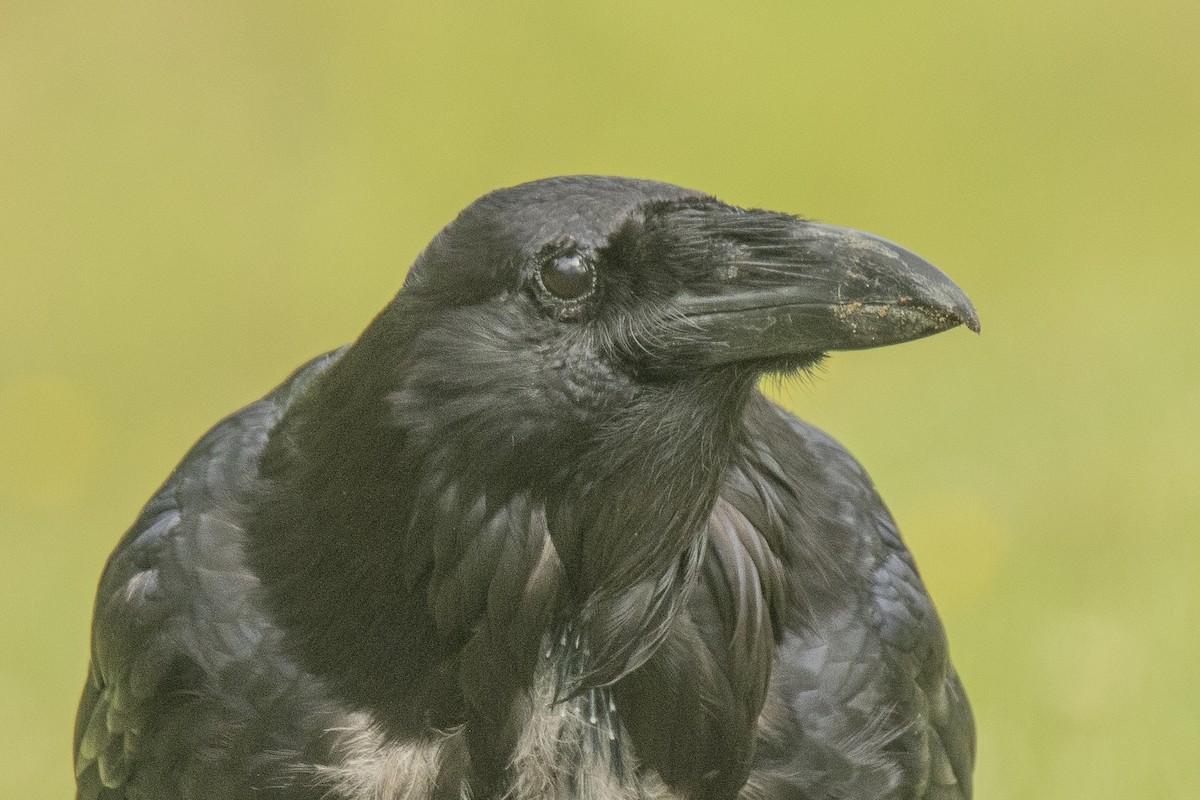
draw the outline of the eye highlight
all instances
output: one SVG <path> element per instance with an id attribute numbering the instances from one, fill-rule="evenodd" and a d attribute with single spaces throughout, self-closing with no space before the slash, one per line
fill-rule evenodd
<path id="1" fill-rule="evenodd" d="M 556 257 L 544 264 L 537 273 L 541 284 L 548 293 L 561 300 L 579 300 L 591 293 L 595 286 L 594 268 L 590 261 L 578 253 L 568 253 Z"/>

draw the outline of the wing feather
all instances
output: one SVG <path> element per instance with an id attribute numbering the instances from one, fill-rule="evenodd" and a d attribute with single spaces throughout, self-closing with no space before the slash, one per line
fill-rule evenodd
<path id="1" fill-rule="evenodd" d="M 840 443 L 760 398 L 748 412 L 750 439 L 739 468 L 750 477 L 731 481 L 731 486 L 757 486 L 756 492 L 732 491 L 727 494 L 740 509 L 764 502 L 768 509 L 749 509 L 745 515 L 762 525 L 780 525 L 762 533 L 787 567 L 783 618 L 788 621 L 776 651 L 769 692 L 759 723 L 758 755 L 743 798 L 816 798 L 861 797 L 970 800 L 975 730 L 964 691 L 950 662 L 943 629 L 914 562 L 889 513 L 864 470 Z"/>
<path id="2" fill-rule="evenodd" d="M 112 553 L 100 581 L 93 620 L 91 660 L 77 715 L 74 749 L 78 799 L 185 797 L 187 776 L 194 768 L 182 765 L 191 751 L 216 746 L 213 733 L 246 717 L 220 711 L 220 702 L 237 703 L 237 692 L 215 700 L 234 672 L 255 662 L 273 631 L 253 602 L 256 580 L 242 562 L 239 517 L 256 471 L 257 455 L 290 396 L 336 357 L 328 355 L 307 364 L 274 393 L 220 422 L 195 445 L 148 503 Z M 263 658 L 258 683 L 280 684 L 275 674 L 288 669 L 285 659 L 274 649 L 278 664 Z M 210 797 L 221 797 L 219 788 L 209 785 Z M 181 717 L 190 721 L 184 732 Z"/>

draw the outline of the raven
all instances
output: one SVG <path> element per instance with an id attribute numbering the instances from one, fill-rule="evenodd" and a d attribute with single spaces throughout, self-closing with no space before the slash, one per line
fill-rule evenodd
<path id="1" fill-rule="evenodd" d="M 944 274 L 908 250 L 867 233 L 731 205 L 666 183 L 576 175 L 491 192 L 468 207 L 418 256 L 400 291 L 353 344 L 310 361 L 272 393 L 221 421 L 186 455 L 117 546 L 99 582 L 88 675 L 75 726 L 78 798 L 716 798 L 970 798 L 975 745 L 972 717 L 935 610 L 892 518 L 859 463 L 833 439 L 780 409 L 755 389 L 760 376 L 808 370 L 829 352 L 902 342 L 979 321 L 966 295 Z"/>

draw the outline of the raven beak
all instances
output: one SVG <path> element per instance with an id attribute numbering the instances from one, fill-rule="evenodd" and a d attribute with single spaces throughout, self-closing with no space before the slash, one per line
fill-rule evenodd
<path id="1" fill-rule="evenodd" d="M 687 330 L 678 342 L 688 351 L 680 354 L 693 364 L 712 365 L 759 359 L 816 357 L 825 351 L 864 349 L 914 340 L 962 325 L 979 333 L 979 318 L 966 294 L 944 273 L 914 253 L 887 240 L 861 231 L 773 215 L 767 236 L 742 237 L 724 249 L 725 257 L 718 259 L 718 277 L 704 282 L 702 288 L 677 296 L 675 302 Z"/>

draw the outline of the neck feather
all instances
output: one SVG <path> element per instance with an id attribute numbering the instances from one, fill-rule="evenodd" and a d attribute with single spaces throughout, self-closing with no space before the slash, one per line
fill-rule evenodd
<path id="1" fill-rule="evenodd" d="M 395 736 L 466 722 L 473 769 L 479 775 L 501 775 L 517 745 L 544 643 L 565 637 L 581 642 L 580 657 L 558 675 L 558 696 L 580 696 L 617 683 L 643 665 L 663 646 L 692 595 L 706 558 L 709 518 L 730 465 L 753 375 L 736 375 L 720 384 L 699 380 L 650 388 L 603 419 L 585 435 L 541 454 L 548 462 L 568 456 L 561 468 L 523 464 L 532 450 L 510 451 L 488 469 L 484 448 L 414 434 L 397 413 L 398 378 L 377 372 L 380 361 L 368 346 L 351 348 L 286 414 L 263 455 L 263 494 L 248 532 L 250 560 L 261 576 L 270 603 L 300 661 L 355 707 L 367 708 Z"/>

